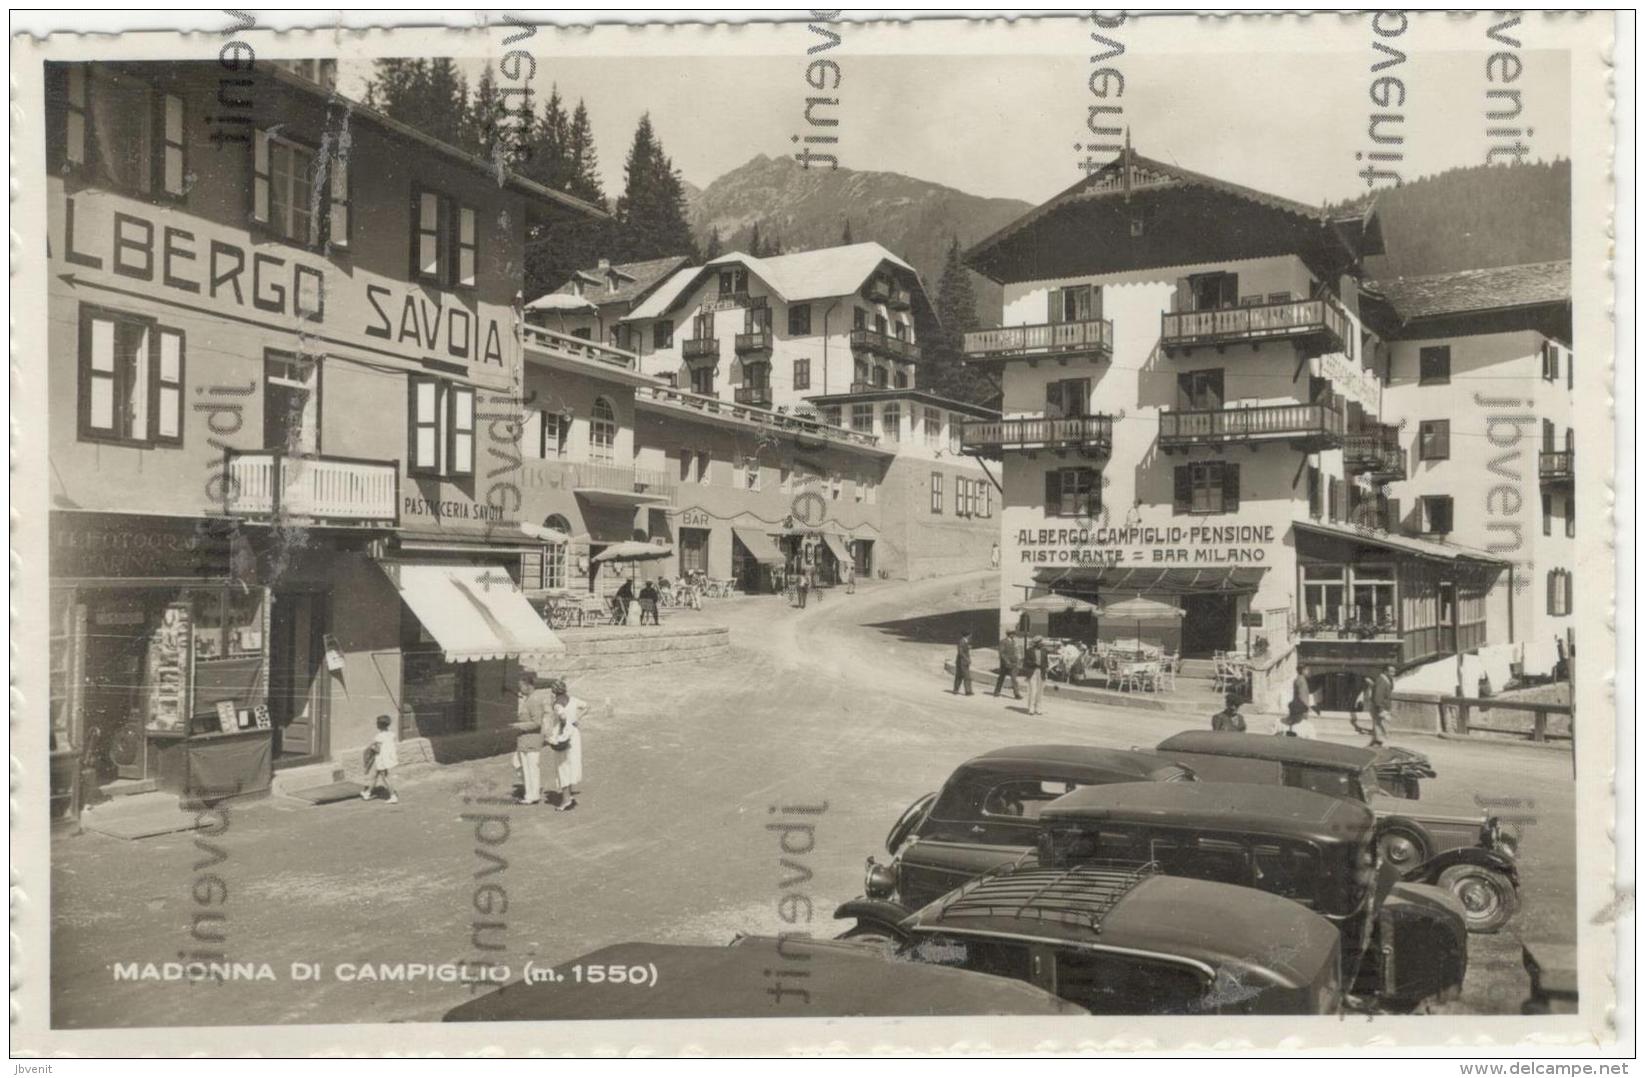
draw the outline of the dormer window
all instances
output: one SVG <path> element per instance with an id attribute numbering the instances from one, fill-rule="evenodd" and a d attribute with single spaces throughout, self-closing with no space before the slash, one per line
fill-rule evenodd
<path id="1" fill-rule="evenodd" d="M 746 268 L 730 268 L 719 271 L 719 295 L 724 296 L 748 292 L 748 274 Z"/>

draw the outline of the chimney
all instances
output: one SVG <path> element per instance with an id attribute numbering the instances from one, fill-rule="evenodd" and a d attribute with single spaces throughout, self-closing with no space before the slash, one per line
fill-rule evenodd
<path id="1" fill-rule="evenodd" d="M 603 274 L 608 272 L 612 266 L 609 258 L 600 258 L 598 261 L 598 269 Z"/>

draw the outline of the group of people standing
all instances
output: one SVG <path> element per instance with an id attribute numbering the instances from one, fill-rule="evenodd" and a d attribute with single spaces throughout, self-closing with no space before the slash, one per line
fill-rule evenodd
<path id="1" fill-rule="evenodd" d="M 1051 662 L 1050 652 L 1043 638 L 1009 630 L 1001 638 L 996 680 L 992 696 L 999 697 L 1006 682 L 1010 682 L 1013 698 L 1023 700 L 1019 678 L 1026 682 L 1029 715 L 1040 715 L 1044 686 Z M 974 695 L 971 678 L 971 633 L 967 631 L 962 633 L 958 643 L 954 666 L 955 672 L 953 694 Z"/>
<path id="2" fill-rule="evenodd" d="M 586 702 L 572 696 L 565 681 L 557 678 L 540 682 L 536 671 L 526 670 L 521 673 L 521 718 L 536 728 L 518 736 L 514 762 L 522 792 L 520 804 L 552 804 L 558 812 L 577 808 L 578 787 L 583 780 L 581 722 L 587 710 Z"/>

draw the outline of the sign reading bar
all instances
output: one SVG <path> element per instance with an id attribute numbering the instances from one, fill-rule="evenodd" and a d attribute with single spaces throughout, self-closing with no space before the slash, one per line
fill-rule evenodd
<path id="1" fill-rule="evenodd" d="M 1201 525 L 1168 525 L 1168 526 L 1033 528 L 1018 530 L 1017 539 L 1021 562 L 1031 564 L 1138 566 L 1178 565 L 1201 566 L 1262 565 L 1267 562 L 1268 548 L 1278 542 L 1274 525 Z"/>

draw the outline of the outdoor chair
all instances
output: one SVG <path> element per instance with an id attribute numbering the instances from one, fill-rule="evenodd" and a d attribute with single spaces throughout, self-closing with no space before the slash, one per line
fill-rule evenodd
<path id="1" fill-rule="evenodd" d="M 1164 652 L 1161 657 L 1158 676 L 1161 688 L 1165 691 L 1175 691 L 1176 685 L 1176 676 L 1180 662 L 1180 656 L 1170 652 Z"/>

